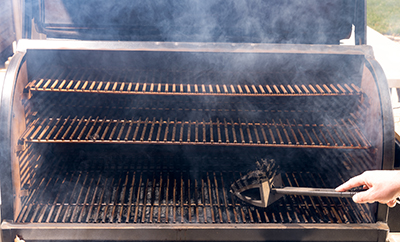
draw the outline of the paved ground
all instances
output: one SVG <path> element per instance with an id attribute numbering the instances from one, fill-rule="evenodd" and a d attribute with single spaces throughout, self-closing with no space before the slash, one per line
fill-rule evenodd
<path id="1" fill-rule="evenodd" d="M 382 66 L 385 72 L 387 78 L 391 86 L 393 86 L 395 82 L 400 88 L 400 43 L 391 40 L 385 36 L 381 34 L 370 28 L 368 28 L 367 33 L 367 44 L 372 46 L 374 51 L 375 57 Z"/>
<path id="2" fill-rule="evenodd" d="M 398 92 L 396 91 L 396 87 L 400 87 L 400 42 L 398 37 L 389 36 L 385 36 L 372 29 L 368 27 L 367 32 L 367 44 L 373 47 L 374 54 L 376 59 L 382 67 L 388 80 L 389 84 L 391 88 L 391 97 L 394 116 L 395 126 L 395 131 L 400 135 L 400 105 Z M 342 40 L 340 44 L 349 45 L 354 45 L 354 38 L 350 38 L 349 40 Z"/>
<path id="3" fill-rule="evenodd" d="M 399 96 L 400 92 L 396 90 L 396 87 L 400 88 L 400 42 L 395 39 L 389 38 L 386 36 L 384 36 L 372 29 L 368 28 L 367 37 L 367 43 L 373 47 L 375 56 L 377 60 L 381 65 L 384 70 L 390 86 L 391 88 L 391 97 L 394 117 L 395 125 L 395 131 L 400 135 L 400 107 Z"/>

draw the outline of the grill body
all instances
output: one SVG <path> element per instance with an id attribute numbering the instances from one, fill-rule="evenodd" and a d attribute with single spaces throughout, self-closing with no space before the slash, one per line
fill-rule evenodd
<path id="1" fill-rule="evenodd" d="M 386 223 L 387 207 L 376 204 L 355 204 L 349 199 L 295 196 L 287 196 L 265 209 L 256 208 L 241 202 L 230 193 L 230 184 L 249 171 L 254 170 L 256 162 L 262 159 L 273 159 L 279 164 L 284 186 L 335 187 L 354 175 L 370 169 L 388 169 L 392 167 L 394 151 L 393 122 L 386 79 L 369 46 L 352 46 L 257 44 L 150 42 L 31 41 L 25 40 L 19 43 L 18 51 L 11 62 L 2 85 L 1 113 L 2 225 L 3 241 L 8 241 L 18 235 L 27 240 L 126 240 L 256 241 L 384 241 L 388 230 Z"/>

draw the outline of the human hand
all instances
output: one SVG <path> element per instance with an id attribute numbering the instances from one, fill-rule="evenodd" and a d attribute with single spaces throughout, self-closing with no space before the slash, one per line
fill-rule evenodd
<path id="1" fill-rule="evenodd" d="M 354 177 L 350 179 L 335 189 L 338 192 L 343 192 L 355 187 L 362 186 L 367 191 L 360 192 L 353 196 L 353 201 L 357 203 L 369 203 L 378 202 L 386 204 L 390 207 L 394 207 L 396 204 L 396 198 L 400 196 L 400 171 L 392 170 L 376 170 L 374 171 L 366 171 L 360 175 Z"/>

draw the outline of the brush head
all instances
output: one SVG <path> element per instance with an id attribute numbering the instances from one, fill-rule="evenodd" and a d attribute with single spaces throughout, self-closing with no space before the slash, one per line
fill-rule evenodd
<path id="1" fill-rule="evenodd" d="M 272 187 L 280 187 L 282 184 L 281 176 L 278 172 L 279 167 L 273 159 L 269 160 L 265 159 L 260 160 L 262 161 L 256 163 L 257 169 L 249 172 L 231 184 L 231 192 L 237 197 L 243 201 L 251 204 L 258 207 L 266 207 L 282 197 L 282 195 L 272 192 Z"/>

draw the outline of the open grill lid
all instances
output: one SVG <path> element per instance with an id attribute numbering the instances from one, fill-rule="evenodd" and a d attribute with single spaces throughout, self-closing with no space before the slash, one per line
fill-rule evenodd
<path id="1" fill-rule="evenodd" d="M 112 1 L 98 0 L 27 0 L 26 14 L 27 19 L 34 19 L 34 26 L 29 26 L 30 21 L 26 21 L 25 32 L 27 38 L 31 37 L 31 28 L 52 38 L 65 38 L 95 40 L 165 41 L 190 42 L 236 42 L 269 43 L 324 44 L 338 44 L 341 39 L 349 38 L 353 24 L 356 26 L 356 38 L 358 44 L 365 42 L 364 38 L 365 20 L 365 0 L 337 0 L 333 1 L 319 0 L 168 0 L 135 1 L 129 0 Z"/>

